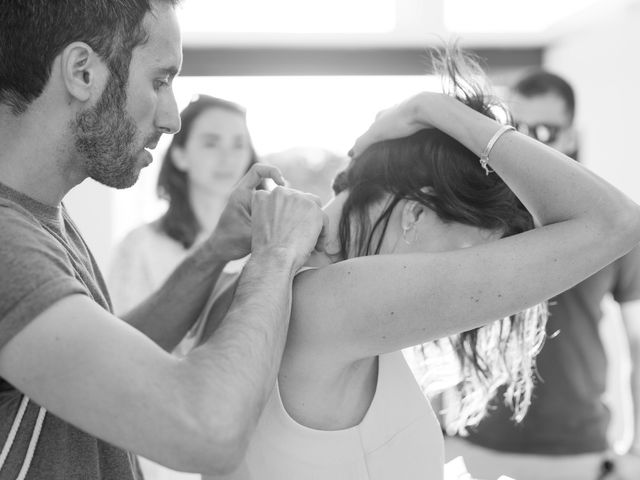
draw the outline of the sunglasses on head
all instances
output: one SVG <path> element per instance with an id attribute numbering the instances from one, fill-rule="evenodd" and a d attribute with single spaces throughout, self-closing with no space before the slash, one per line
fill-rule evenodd
<path id="1" fill-rule="evenodd" d="M 556 141 L 560 132 L 565 128 L 561 126 L 545 124 L 542 123 L 529 125 L 524 123 L 516 122 L 515 126 L 518 131 L 535 139 L 546 144 L 552 143 Z"/>

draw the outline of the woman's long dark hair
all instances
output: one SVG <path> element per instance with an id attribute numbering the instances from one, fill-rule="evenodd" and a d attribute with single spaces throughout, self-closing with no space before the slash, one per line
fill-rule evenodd
<path id="1" fill-rule="evenodd" d="M 431 209 L 443 222 L 454 222 L 499 232 L 505 237 L 535 228 L 532 217 L 515 195 L 496 173 L 487 175 L 479 163 L 478 157 L 455 139 L 436 129 L 425 129 L 405 138 L 384 141 L 373 145 L 350 163 L 346 170 L 339 174 L 334 183 L 334 192 L 348 191 L 339 226 L 339 235 L 342 258 L 378 254 L 393 210 L 401 200 L 413 200 Z M 436 348 L 455 352 L 459 367 L 457 429 L 479 422 L 486 411 L 487 404 L 500 385 L 507 384 L 505 399 L 514 407 L 514 417 L 519 420 L 525 415 L 531 399 L 535 358 L 545 339 L 546 305 L 542 304 L 491 324 L 441 340 L 421 349 L 422 353 L 432 352 Z M 484 76 L 476 61 L 455 49 L 450 49 L 434 58 L 439 71 L 443 76 L 445 91 L 475 110 L 493 119 L 502 113 L 503 120 L 510 121 L 509 113 L 496 99 L 488 95 L 482 82 Z M 387 198 L 389 202 L 375 221 L 370 221 L 370 206 Z"/>
<path id="2" fill-rule="evenodd" d="M 241 115 L 246 122 L 246 112 L 243 107 L 233 102 L 206 95 L 199 95 L 180 113 L 181 119 L 181 130 L 173 136 L 171 143 L 163 159 L 157 183 L 157 192 L 159 197 L 168 201 L 168 209 L 159 221 L 159 228 L 170 237 L 179 242 L 186 250 L 192 246 L 201 229 L 189 200 L 189 183 L 187 173 L 177 168 L 172 158 L 174 146 L 184 147 L 188 140 L 194 122 L 204 112 L 213 109 L 222 109 Z M 251 157 L 248 169 L 259 160 L 250 140 L 251 150 Z"/>

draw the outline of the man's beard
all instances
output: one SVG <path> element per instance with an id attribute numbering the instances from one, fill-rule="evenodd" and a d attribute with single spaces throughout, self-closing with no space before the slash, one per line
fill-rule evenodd
<path id="1" fill-rule="evenodd" d="M 132 186 L 137 180 L 141 168 L 137 165 L 136 152 L 136 143 L 138 130 L 132 117 L 126 113 L 126 86 L 120 84 L 111 76 L 97 104 L 78 114 L 74 124 L 75 144 L 78 154 L 82 157 L 87 175 L 98 182 L 108 186 L 120 189 Z"/>

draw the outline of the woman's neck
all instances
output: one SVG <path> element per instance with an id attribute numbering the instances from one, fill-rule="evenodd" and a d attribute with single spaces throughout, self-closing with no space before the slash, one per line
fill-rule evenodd
<path id="1" fill-rule="evenodd" d="M 321 268 L 336 262 L 337 259 L 329 255 L 325 252 L 314 250 L 310 255 L 305 263 L 305 267 L 317 268 Z"/>

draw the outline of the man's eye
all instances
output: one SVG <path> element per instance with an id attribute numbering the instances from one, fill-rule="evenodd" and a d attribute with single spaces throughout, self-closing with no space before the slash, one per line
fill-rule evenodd
<path id="1" fill-rule="evenodd" d="M 168 87 L 169 86 L 169 82 L 168 79 L 158 79 L 154 81 L 154 88 L 157 90 L 164 87 Z"/>

